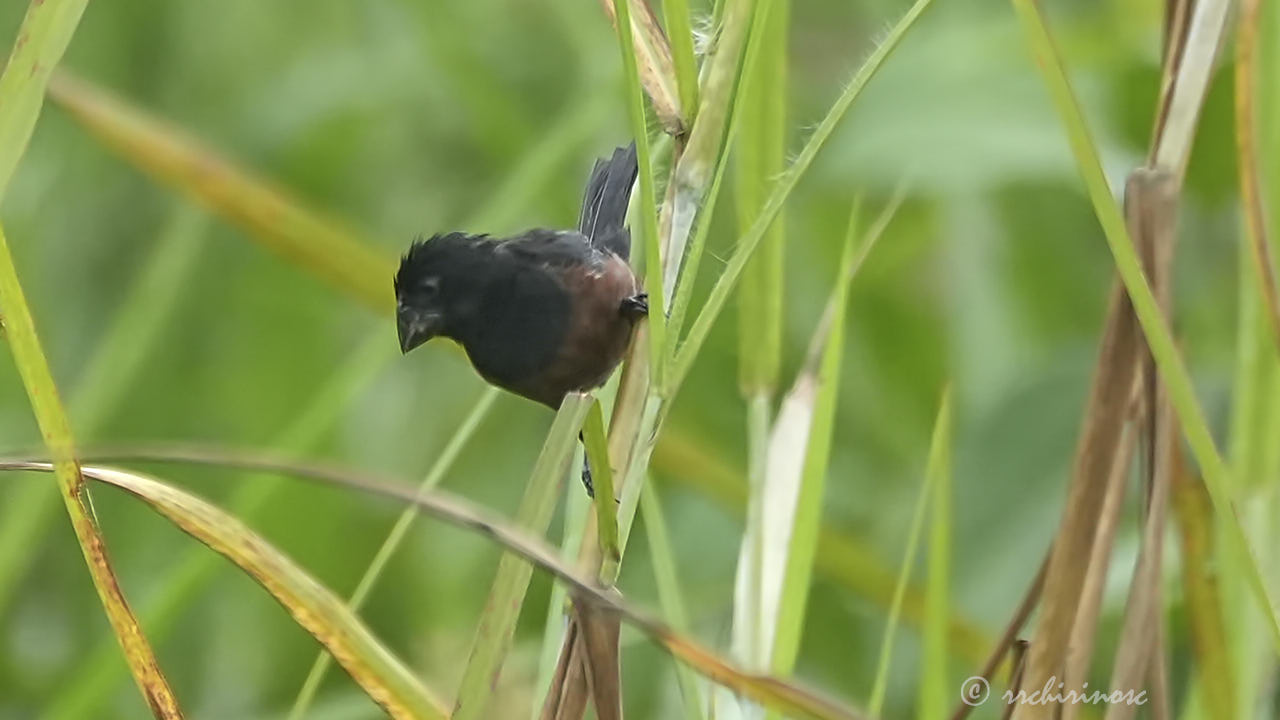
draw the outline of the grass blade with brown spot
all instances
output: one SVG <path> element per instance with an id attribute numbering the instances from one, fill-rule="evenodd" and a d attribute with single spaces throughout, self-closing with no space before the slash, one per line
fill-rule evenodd
<path id="1" fill-rule="evenodd" d="M 51 74 L 60 61 L 75 31 L 88 0 L 32 0 L 17 34 L 16 40 L 0 79 L 0 198 L 4 197 L 34 131 L 44 100 L 46 88 Z"/>
<path id="2" fill-rule="evenodd" d="M 151 648 L 124 596 L 111 565 L 105 543 L 93 513 L 75 455 L 69 423 L 35 329 L 34 323 L 16 272 L 4 232 L 0 228 L 0 307 L 4 308 L 3 318 L 5 334 L 44 441 L 50 452 L 57 482 L 96 589 L 136 682 L 153 714 L 158 718 L 180 718 L 182 713 Z"/>

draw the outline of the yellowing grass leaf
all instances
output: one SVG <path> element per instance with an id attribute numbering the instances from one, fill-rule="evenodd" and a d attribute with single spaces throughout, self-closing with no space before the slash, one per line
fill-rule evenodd
<path id="1" fill-rule="evenodd" d="M 391 279 L 394 271 L 393 258 L 376 250 L 340 222 L 306 209 L 283 190 L 231 164 L 193 138 L 68 74 L 58 73 L 49 84 L 50 97 L 103 142 L 155 178 L 179 188 L 201 204 L 241 226 L 271 250 L 308 269 L 372 309 L 389 314 L 394 302 Z"/>
<path id="2" fill-rule="evenodd" d="M 0 228 L 0 307 L 4 308 L 3 321 L 7 339 L 45 444 L 52 456 L 52 469 L 97 591 L 135 680 L 151 711 L 158 718 L 182 718 L 176 698 L 167 683 L 152 649 L 122 592 L 106 551 L 106 545 L 94 516 L 75 455 L 69 423 L 41 345 L 3 232 Z"/>
<path id="3" fill-rule="evenodd" d="M 101 467 L 83 467 L 84 475 L 124 490 L 136 496 L 187 533 L 235 563 L 272 594 L 297 622 L 320 642 L 377 704 L 396 720 L 428 720 L 449 717 L 443 706 L 416 680 L 411 671 L 382 646 L 345 603 L 243 523 L 208 502 L 142 474 Z M 8 469 L 50 470 L 47 463 L 5 464 Z"/>
<path id="4" fill-rule="evenodd" d="M 425 513 L 493 540 L 507 550 L 550 573 L 568 586 L 575 603 L 592 602 L 603 611 L 613 612 L 697 672 L 751 700 L 787 716 L 820 720 L 860 720 L 866 716 L 856 710 L 778 677 L 745 672 L 694 641 L 675 632 L 656 619 L 622 601 L 616 594 L 600 586 L 595 578 L 579 575 L 548 542 L 469 502 L 442 491 L 421 493 L 402 482 L 393 482 L 357 472 L 313 463 L 296 463 L 269 456 L 179 449 L 166 451 L 137 451 L 117 453 L 114 457 L 156 462 L 187 462 L 287 474 L 329 485 L 380 495 L 419 507 Z M 134 474 L 112 468 L 85 468 L 85 476 L 115 484 L 122 476 Z M 0 470 L 49 470 L 48 462 L 0 460 Z M 192 498 L 201 508 L 238 522 L 201 500 Z M 158 485 L 159 481 L 144 478 L 127 483 Z M 185 492 L 167 487 L 165 493 L 190 498 Z M 585 401 L 573 413 L 585 411 Z M 168 509 L 182 513 L 181 506 Z"/>

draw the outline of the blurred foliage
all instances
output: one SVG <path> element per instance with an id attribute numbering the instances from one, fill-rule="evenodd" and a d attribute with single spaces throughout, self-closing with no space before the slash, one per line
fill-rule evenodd
<path id="1" fill-rule="evenodd" d="M 906 40 L 840 128 L 788 205 L 783 378 L 794 377 L 832 281 L 853 190 L 883 202 L 906 175 L 912 192 L 852 289 L 825 512 L 827 525 L 862 539 L 895 567 L 923 470 L 940 387 L 954 388 L 952 611 L 995 630 L 1016 604 L 1055 527 L 1113 267 L 1057 122 L 1006 2 L 941 3 Z M 571 226 L 591 159 L 629 135 L 616 39 L 597 3 L 486 0 L 223 0 L 217 3 L 122 0 L 89 5 L 64 65 L 167 119 L 330 214 L 370 229 L 395 254 L 416 234 L 456 228 L 500 234 L 535 225 Z M 382 331 L 394 353 L 393 327 L 215 221 L 154 342 L 109 415 L 80 432 L 82 445 L 167 440 L 266 445 L 294 420 L 369 334 Z M 57 109 L 49 107 L 0 209 L 56 380 L 76 387 L 182 202 L 107 152 Z M 201 599 L 186 607 L 156 651 L 184 707 L 196 718 L 272 718 L 288 709 L 314 657 L 316 644 L 264 593 L 225 562 Z M 1214 432 L 1224 436 L 1233 366 L 1238 241 L 1230 73 L 1222 72 L 1211 92 L 1192 160 L 1181 220 L 1175 324 Z M 415 528 L 362 611 L 374 632 L 436 688 L 455 688 L 499 555 L 484 539 L 427 520 Z M 33 718 L 73 680 L 68 674 L 109 633 L 69 528 L 62 522 L 31 548 L 32 566 L 0 617 L 0 720 Z M 1114 187 L 1145 149 L 1157 81 L 1160 3 L 1053 2 L 1045 3 Z M 310 452 L 359 466 L 420 478 L 482 390 L 461 354 L 435 347 L 387 364 Z M 400 509 L 387 502 L 286 482 L 252 525 L 341 595 L 353 588 Z M 658 448 L 655 466 L 693 634 L 726 648 L 742 512 L 692 489 Z M 793 2 L 787 106 L 793 149 L 904 2 Z M 796 673 L 842 696 L 866 699 L 886 611 L 817 574 Z M 732 468 L 745 468 L 744 407 L 737 390 L 737 322 L 723 318 L 676 399 L 667 430 Z M 511 515 L 552 417 L 546 410 L 504 394 L 443 485 Z M 129 499 L 100 490 L 94 500 L 129 598 L 143 605 L 194 543 Z M 674 717 L 679 703 L 669 661 L 624 631 L 624 695 L 629 718 Z M 549 581 L 537 574 L 494 707 L 495 718 L 527 714 Z M 0 432 L 7 450 L 40 442 L 12 363 L 0 359 Z M 342 673 L 331 673 L 312 712 L 319 719 L 378 718 L 378 711 Z M 637 542 L 618 587 L 639 603 L 658 605 L 647 549 Z M 242 482 L 220 471 L 179 467 L 165 475 L 220 503 Z M 137 718 L 146 712 L 120 661 L 118 688 L 93 718 Z M 726 206 L 717 218 L 704 268 L 714 271 L 735 246 L 734 216 Z M 891 675 L 885 715 L 905 716 L 916 700 L 915 681 L 904 671 Z M 0 506 L 48 477 L 0 476 Z M 25 3 L 0 3 L 0 45 L 14 37 Z M 918 666 L 919 633 L 898 632 L 898 667 Z M 1104 602 L 1104 627 L 1116 625 L 1124 595 L 1115 592 Z M 1122 557 L 1137 545 L 1131 513 L 1118 541 Z M 1172 665 L 1177 688 L 1192 670 L 1180 654 Z M 1171 647 L 1189 653 L 1185 628 L 1174 626 Z M 696 28 L 710 14 L 709 2 L 692 2 Z M 952 661 L 957 686 L 970 667 Z"/>

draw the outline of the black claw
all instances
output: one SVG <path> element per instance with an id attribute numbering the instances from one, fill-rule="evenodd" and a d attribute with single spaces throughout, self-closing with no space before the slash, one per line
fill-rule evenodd
<path id="1" fill-rule="evenodd" d="M 594 499 L 594 490 L 591 471 L 588 459 L 586 458 L 584 453 L 581 479 L 583 484 L 589 497 Z"/>
<path id="2" fill-rule="evenodd" d="M 647 316 L 649 310 L 647 293 L 641 293 L 624 299 L 621 304 L 621 309 L 624 314 L 635 318 Z"/>

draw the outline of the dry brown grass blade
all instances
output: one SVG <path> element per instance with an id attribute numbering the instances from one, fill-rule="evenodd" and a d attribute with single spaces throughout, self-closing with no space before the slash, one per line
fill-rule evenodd
<path id="1" fill-rule="evenodd" d="M 1096 370 L 1073 466 L 1072 478 L 1061 524 L 1050 557 L 1043 593 L 1042 615 L 1028 654 L 1024 683 L 1029 688 L 1043 687 L 1050 679 L 1064 677 L 1066 651 L 1079 606 L 1080 596 L 1095 538 L 1094 527 L 1104 502 L 1107 481 L 1119 450 L 1142 347 L 1141 335 L 1127 296 L 1118 281 L 1113 289 Z M 1048 720 L 1055 714 L 1056 706 L 1045 704 L 1020 705 L 1016 716 Z"/>
<path id="2" fill-rule="evenodd" d="M 595 578 L 586 578 L 561 559 L 559 551 L 541 538 L 531 536 L 490 511 L 444 491 L 419 492 L 409 482 L 380 477 L 364 472 L 317 463 L 297 462 L 264 453 L 250 452 L 245 453 L 193 448 L 136 448 L 89 454 L 102 459 L 192 463 L 284 474 L 331 486 L 378 495 L 419 507 L 424 513 L 492 539 L 508 551 L 543 569 L 568 586 L 578 602 L 588 601 L 616 615 L 701 674 L 766 707 L 791 716 L 824 720 L 859 720 L 865 717 L 858 711 L 791 682 L 774 677 L 745 672 L 689 638 L 672 631 L 664 623 L 620 600 L 612 590 L 600 586 Z M 46 469 L 47 463 L 0 459 L 0 470 Z M 106 472 L 128 475 L 133 473 L 104 468 L 86 468 L 86 474 Z M 181 492 L 167 487 L 168 492 Z"/>
<path id="3" fill-rule="evenodd" d="M 598 720 L 622 720 L 622 706 L 619 639 L 621 625 L 616 614 L 604 610 L 588 600 L 581 600 L 575 593 L 573 597 L 574 613 L 576 617 L 581 654 L 585 662 L 586 678 Z"/>
<path id="4" fill-rule="evenodd" d="M 1087 681 L 1093 653 L 1102 601 L 1129 478 L 1131 463 L 1136 442 L 1135 432 L 1130 429 L 1125 431 L 1125 435 L 1110 472 L 1093 548 L 1069 645 L 1064 676 L 1067 688 L 1079 688 Z M 1078 715 L 1081 708 L 1076 703 L 1063 706 L 1063 720 L 1067 720 Z"/>
<path id="5" fill-rule="evenodd" d="M 340 598 L 312 578 L 236 518 L 201 499 L 144 475 L 110 468 L 84 466 L 83 475 L 121 489 L 137 497 L 187 533 L 241 567 L 278 600 L 297 622 L 319 641 L 362 688 L 393 718 L 408 720 L 448 717 L 443 705 L 428 694 L 405 666 L 388 653 Z M 49 463 L 0 463 L 0 469 L 50 470 Z"/>
<path id="6" fill-rule="evenodd" d="M 687 130 L 687 125 L 681 105 L 675 68 L 668 39 L 659 21 L 646 0 L 629 0 L 632 30 L 638 70 L 642 85 L 650 98 L 655 115 L 666 132 L 674 137 L 683 137 Z M 600 0 L 611 21 L 617 24 L 612 0 Z"/>
<path id="7" fill-rule="evenodd" d="M 580 660 L 577 619 L 572 616 L 566 629 L 556 668 L 546 696 L 540 716 L 540 720 L 561 720 L 565 718 L 581 717 L 585 714 L 589 692 L 583 664 Z"/>
<path id="8" fill-rule="evenodd" d="M 1156 651 L 1159 647 L 1160 627 L 1164 620 L 1162 597 L 1163 544 L 1170 490 L 1170 464 L 1174 446 L 1178 440 L 1175 420 L 1163 392 L 1158 393 L 1159 411 L 1156 424 L 1156 463 L 1153 469 L 1139 556 L 1135 567 L 1118 648 L 1113 666 L 1110 688 L 1136 692 L 1162 663 Z M 1137 706 L 1129 703 L 1114 703 L 1107 707 L 1106 720 L 1127 720 L 1136 714 Z"/>
<path id="9" fill-rule="evenodd" d="M 102 142 L 158 180 L 178 188 L 204 206 L 240 226 L 274 252 L 306 268 L 374 310 L 387 314 L 395 304 L 390 279 L 394 270 L 394 258 L 379 252 L 341 222 L 307 210 L 284 190 L 236 166 L 176 128 L 129 105 L 99 88 L 61 71 L 50 82 L 48 95 Z"/>
<path id="10" fill-rule="evenodd" d="M 1237 157 L 1241 201 L 1247 235 L 1273 338 L 1280 349 L 1280 299 L 1271 249 L 1266 211 L 1261 197 L 1257 121 L 1257 81 L 1258 31 L 1261 0 L 1242 0 L 1240 4 L 1236 48 L 1235 85 L 1235 105 Z"/>

